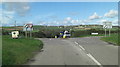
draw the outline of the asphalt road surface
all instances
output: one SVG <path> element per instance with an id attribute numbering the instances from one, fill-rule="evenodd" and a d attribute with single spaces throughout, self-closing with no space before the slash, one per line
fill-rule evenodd
<path id="1" fill-rule="evenodd" d="M 39 53 L 33 58 L 34 60 L 35 61 L 31 61 L 26 64 L 29 65 L 118 65 L 118 46 L 114 46 L 111 44 L 109 44 L 105 42 L 100 40 L 100 37 L 85 37 L 83 38 L 73 38 L 65 39 L 55 38 L 57 39 L 53 38 L 38 38 L 38 39 L 43 41 L 44 45 L 43 50 L 44 51 Z"/>

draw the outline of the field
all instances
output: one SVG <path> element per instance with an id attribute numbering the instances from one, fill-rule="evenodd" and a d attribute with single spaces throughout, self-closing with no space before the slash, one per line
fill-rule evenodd
<path id="1" fill-rule="evenodd" d="M 111 43 L 116 44 L 114 45 L 119 45 L 120 47 L 119 39 L 120 39 L 118 34 L 113 34 L 109 37 L 102 37 L 101 40 Z"/>
<path id="2" fill-rule="evenodd" d="M 35 52 L 36 51 L 40 50 L 43 46 L 43 44 L 40 40 L 30 39 L 23 38 L 17 39 L 13 39 L 9 36 L 3 36 L 2 41 L 2 61 L 3 63 L 1 64 L 6 65 L 10 65 L 23 64 L 28 61 L 29 58 L 30 60 L 31 56 L 32 58 Z"/>
<path id="3" fill-rule="evenodd" d="M 36 38 L 53 38 L 57 35 L 59 35 L 61 31 L 65 31 L 66 30 L 70 32 L 71 33 L 71 37 L 78 37 L 91 36 L 91 33 L 99 33 L 99 35 L 104 35 L 105 31 L 102 26 L 103 25 L 83 25 L 69 26 L 46 26 L 34 25 L 33 27 L 32 36 Z M 3 35 L 9 35 L 11 32 L 12 31 L 14 30 L 14 27 L 1 27 L 4 29 L 2 31 Z M 15 29 L 18 29 L 19 33 L 20 31 L 20 36 L 23 37 L 25 36 L 25 32 L 23 31 L 22 30 L 23 27 L 21 26 L 19 26 Z M 112 34 L 120 32 L 118 30 L 118 27 L 117 26 L 113 26 L 113 29 L 112 27 L 111 32 Z M 107 29 L 107 34 L 109 31 L 109 29 Z"/>
<path id="4" fill-rule="evenodd" d="M 16 28 L 20 31 L 20 34 L 21 38 L 19 39 L 12 39 L 11 36 L 9 36 L 12 30 L 13 32 L 14 28 L 15 27 L 3 27 L 2 33 L 3 33 L 2 43 L 3 49 L 2 47 L 3 51 L 2 53 L 3 63 L 1 64 L 6 65 L 10 65 L 23 64 L 28 61 L 29 58 L 33 57 L 34 53 L 39 50 L 43 47 L 43 43 L 41 41 L 33 39 L 28 39 L 24 38 L 25 34 L 25 33 L 26 32 L 22 31 L 22 27 L 20 27 Z M 100 34 L 95 36 L 104 36 L 104 29 L 100 26 L 96 27 L 92 26 L 84 27 L 86 26 L 34 26 L 34 31 L 33 29 L 32 34 L 33 38 L 53 38 L 54 36 L 59 35 L 59 32 L 66 30 L 70 31 L 70 32 L 72 36 L 70 37 L 87 37 L 92 36 L 91 34 L 92 32 L 96 32 Z M 113 43 L 117 45 L 120 45 L 120 43 L 118 41 L 118 34 L 114 34 L 119 32 L 117 27 L 113 27 L 113 29 L 111 29 L 111 31 L 112 35 L 109 37 L 103 37 L 100 39 L 108 42 Z M 108 30 L 107 31 L 108 33 Z"/>

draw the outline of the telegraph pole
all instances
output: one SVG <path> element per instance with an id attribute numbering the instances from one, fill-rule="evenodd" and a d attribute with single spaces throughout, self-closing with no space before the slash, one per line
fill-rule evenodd
<path id="1" fill-rule="evenodd" d="M 32 38 L 32 31 L 30 31 L 30 38 Z"/>
<path id="2" fill-rule="evenodd" d="M 106 28 L 105 30 L 105 38 L 106 36 Z"/>
<path id="3" fill-rule="evenodd" d="M 15 21 L 15 32 L 16 30 L 16 19 Z"/>
<path id="4" fill-rule="evenodd" d="M 109 28 L 109 30 L 109 37 L 111 34 L 110 35 L 111 32 Z"/>

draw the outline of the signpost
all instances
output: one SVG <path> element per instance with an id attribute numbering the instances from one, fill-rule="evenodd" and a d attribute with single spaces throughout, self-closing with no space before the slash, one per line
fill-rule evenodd
<path id="1" fill-rule="evenodd" d="M 12 31 L 12 38 L 14 39 L 18 38 L 19 34 L 19 31 Z"/>
<path id="2" fill-rule="evenodd" d="M 31 39 L 32 37 L 32 32 L 30 31 L 33 31 L 33 24 L 25 24 L 23 27 L 23 31 L 25 31 L 25 35 L 27 39 L 28 35 L 28 31 L 29 32 L 31 33 L 29 34 Z"/>
<path id="3" fill-rule="evenodd" d="M 106 30 L 109 29 L 109 37 L 111 32 L 110 30 L 112 27 L 112 22 L 103 22 L 103 27 L 105 30 L 105 37 L 107 33 Z"/>

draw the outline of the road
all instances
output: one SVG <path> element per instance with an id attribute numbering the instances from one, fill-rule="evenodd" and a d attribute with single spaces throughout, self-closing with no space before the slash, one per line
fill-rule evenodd
<path id="1" fill-rule="evenodd" d="M 100 40 L 100 37 L 86 37 L 82 38 L 73 38 L 65 39 L 55 38 L 57 39 L 53 38 L 38 38 L 38 39 L 43 41 L 44 45 L 43 50 L 44 51 L 39 53 L 33 58 L 34 60 L 35 61 L 31 61 L 26 64 L 29 65 L 118 65 L 118 47 L 116 46 L 114 46 L 105 42 Z"/>

